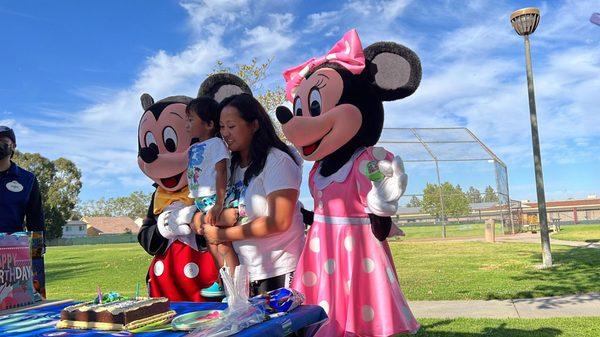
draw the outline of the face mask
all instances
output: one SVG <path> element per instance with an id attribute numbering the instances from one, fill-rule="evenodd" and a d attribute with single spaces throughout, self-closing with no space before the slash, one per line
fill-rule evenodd
<path id="1" fill-rule="evenodd" d="M 5 158 L 10 155 L 12 155 L 12 151 L 9 147 L 9 144 L 4 143 L 0 143 L 0 160 Z"/>

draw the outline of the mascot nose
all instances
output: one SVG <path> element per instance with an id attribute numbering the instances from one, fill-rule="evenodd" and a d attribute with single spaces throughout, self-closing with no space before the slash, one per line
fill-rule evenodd
<path id="1" fill-rule="evenodd" d="M 278 106 L 276 109 L 276 116 L 279 122 L 283 125 L 293 118 L 293 114 L 292 113 L 287 107 L 283 106 Z"/>
<path id="2" fill-rule="evenodd" d="M 144 162 L 149 164 L 153 162 L 157 159 L 158 155 L 158 149 L 156 145 L 155 144 L 151 144 L 151 145 L 152 146 L 148 147 L 141 148 L 138 155 Z"/>

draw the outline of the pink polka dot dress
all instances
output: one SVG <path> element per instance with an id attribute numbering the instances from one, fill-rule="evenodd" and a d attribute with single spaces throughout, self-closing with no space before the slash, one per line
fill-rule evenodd
<path id="1" fill-rule="evenodd" d="M 305 294 L 307 304 L 314 304 L 322 306 L 329 316 L 329 322 L 318 330 L 317 336 L 329 337 L 342 336 L 389 336 L 400 333 L 415 333 L 420 327 L 411 312 L 398 283 L 394 265 L 388 244 L 377 240 L 372 233 L 369 218 L 365 211 L 366 207 L 366 196 L 371 187 L 371 182 L 361 171 L 368 161 L 394 158 L 392 154 L 381 148 L 370 148 L 357 151 L 352 160 L 331 177 L 323 178 L 317 172 L 319 164 L 315 163 L 310 173 L 309 182 L 311 193 L 315 201 L 315 211 L 314 222 L 309 231 L 306 244 L 295 273 L 292 287 Z"/>

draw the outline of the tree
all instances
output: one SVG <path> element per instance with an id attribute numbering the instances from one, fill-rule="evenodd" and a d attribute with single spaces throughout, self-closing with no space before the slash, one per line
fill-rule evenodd
<path id="1" fill-rule="evenodd" d="M 469 213 L 470 209 L 469 200 L 466 194 L 462 190 L 459 185 L 455 187 L 448 182 L 444 182 L 441 186 L 441 191 L 444 202 L 444 213 L 446 217 L 458 217 Z M 423 192 L 422 210 L 428 213 L 438 219 L 442 219 L 442 206 L 440 198 L 440 186 L 436 184 L 430 184 L 428 183 Z"/>
<path id="2" fill-rule="evenodd" d="M 13 159 L 17 164 L 25 169 L 34 173 L 38 180 L 42 197 L 44 210 L 46 233 L 46 237 L 50 239 L 57 238 L 62 236 L 62 226 L 72 217 L 72 213 L 82 186 L 81 179 L 81 172 L 73 162 L 64 158 L 59 158 L 53 161 L 49 160 L 38 153 L 26 153 L 16 152 Z"/>
<path id="3" fill-rule="evenodd" d="M 282 104 L 285 100 L 285 91 L 283 87 L 278 86 L 273 89 L 268 89 L 264 90 L 263 83 L 273 59 L 269 59 L 264 63 L 258 63 L 257 59 L 253 58 L 249 64 L 236 64 L 234 70 L 227 66 L 221 61 L 217 61 L 215 67 L 214 65 L 212 74 L 225 72 L 235 74 L 245 81 L 252 90 L 256 98 L 263 106 L 267 112 L 272 113 L 276 107 Z"/>
<path id="4" fill-rule="evenodd" d="M 493 188 L 491 186 L 487 186 L 484 193 L 483 201 L 486 202 L 498 202 L 499 200 L 499 199 Z"/>
<path id="5" fill-rule="evenodd" d="M 412 196 L 410 200 L 407 204 L 406 207 L 421 207 L 421 200 L 416 196 Z"/>
<path id="6" fill-rule="evenodd" d="M 466 194 L 469 199 L 470 203 L 481 203 L 482 201 L 482 199 L 481 192 L 477 189 L 472 186 L 471 186 L 466 193 Z"/>
<path id="7" fill-rule="evenodd" d="M 127 196 L 116 197 L 107 199 L 103 198 L 96 200 L 81 202 L 77 205 L 76 212 L 81 216 L 126 216 L 135 219 L 139 217 L 143 218 L 146 214 L 148 206 L 150 202 L 151 194 L 140 191 L 135 191 Z"/>
<path id="8" fill-rule="evenodd" d="M 277 107 L 285 102 L 285 89 L 279 85 L 273 89 L 268 89 L 264 90 L 263 83 L 273 59 L 269 59 L 264 63 L 258 63 L 257 59 L 253 58 L 249 64 L 235 64 L 235 71 L 219 60 L 213 68 L 213 72 L 208 75 L 219 73 L 231 73 L 237 75 L 247 83 L 251 89 L 255 97 L 270 115 L 277 133 L 280 138 L 286 140 L 281 130 L 281 126 L 274 117 L 274 112 Z"/>

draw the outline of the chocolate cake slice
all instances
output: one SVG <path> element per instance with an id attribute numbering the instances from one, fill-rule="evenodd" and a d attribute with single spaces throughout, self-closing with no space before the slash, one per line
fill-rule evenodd
<path id="1" fill-rule="evenodd" d="M 161 320 L 172 318 L 176 312 L 170 310 L 170 301 L 166 298 L 162 297 L 160 298 L 148 298 L 126 299 L 119 300 L 107 303 L 102 303 L 86 302 L 66 307 L 61 312 L 61 320 L 56 327 L 63 328 L 67 327 L 72 328 L 112 330 L 120 330 L 127 329 L 128 326 L 139 326 L 140 322 L 151 323 Z"/>

